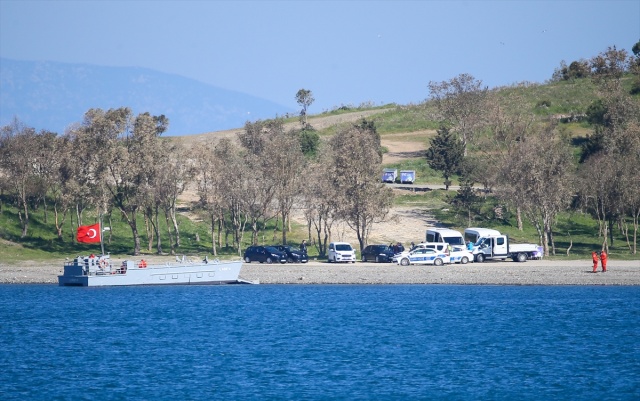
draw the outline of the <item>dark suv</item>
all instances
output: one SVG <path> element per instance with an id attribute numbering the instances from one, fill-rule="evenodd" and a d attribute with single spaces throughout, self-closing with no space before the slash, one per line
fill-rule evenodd
<path id="1" fill-rule="evenodd" d="M 361 258 L 363 262 L 371 261 L 380 262 L 391 262 L 394 255 L 393 250 L 387 245 L 368 245 L 362 252 Z"/>
<path id="2" fill-rule="evenodd" d="M 279 250 L 283 252 L 287 255 L 287 263 L 308 263 L 308 257 L 307 253 L 303 252 L 299 249 L 291 246 L 285 245 L 275 245 L 274 247 Z"/>
<path id="3" fill-rule="evenodd" d="M 287 262 L 287 255 L 283 252 L 271 246 L 250 246 L 245 250 L 244 255 L 244 260 L 246 263 L 250 263 L 253 261 L 257 261 L 261 263 L 265 262 L 269 264 L 276 262 L 285 263 Z"/>

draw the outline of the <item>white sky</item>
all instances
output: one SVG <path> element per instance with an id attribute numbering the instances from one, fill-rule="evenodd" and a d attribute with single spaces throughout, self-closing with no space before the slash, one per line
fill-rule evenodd
<path id="1" fill-rule="evenodd" d="M 590 58 L 612 46 L 629 51 L 640 38 L 640 0 L 618 1 L 239 1 L 32 1 L 0 0 L 0 57 L 21 60 L 67 62 L 109 66 L 143 67 L 183 76 L 220 87 L 250 94 L 296 109 L 295 93 L 302 88 L 311 90 L 316 100 L 308 111 L 313 114 L 345 104 L 357 105 L 363 102 L 408 104 L 421 102 L 428 97 L 427 82 L 447 80 L 461 73 L 469 73 L 491 87 L 523 81 L 542 82 L 549 79 L 561 60 L 571 61 Z"/>

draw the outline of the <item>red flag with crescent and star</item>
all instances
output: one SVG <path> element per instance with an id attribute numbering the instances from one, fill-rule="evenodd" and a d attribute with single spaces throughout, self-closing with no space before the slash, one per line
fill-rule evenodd
<path id="1" fill-rule="evenodd" d="M 101 241 L 100 234 L 100 225 L 101 224 L 97 223 L 93 225 L 83 226 L 79 226 L 77 230 L 77 241 L 81 243 L 93 243 Z"/>

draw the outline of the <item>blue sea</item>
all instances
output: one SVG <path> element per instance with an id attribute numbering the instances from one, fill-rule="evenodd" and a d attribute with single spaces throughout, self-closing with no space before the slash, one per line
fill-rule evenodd
<path id="1" fill-rule="evenodd" d="M 98 288 L 75 288 L 46 285 L 0 285 L 0 400 L 441 400 L 640 400 L 640 287 L 538 286 L 348 285 L 253 285 Z"/>

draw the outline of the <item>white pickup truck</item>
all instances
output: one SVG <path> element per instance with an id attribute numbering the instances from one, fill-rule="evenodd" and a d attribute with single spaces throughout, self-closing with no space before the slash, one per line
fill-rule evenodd
<path id="1" fill-rule="evenodd" d="M 528 259 L 536 257 L 538 249 L 537 245 L 533 244 L 511 244 L 507 235 L 492 235 L 481 237 L 474 246 L 473 251 L 474 258 L 476 262 L 482 262 L 486 260 L 506 260 L 508 257 L 514 261 L 524 262 Z"/>

